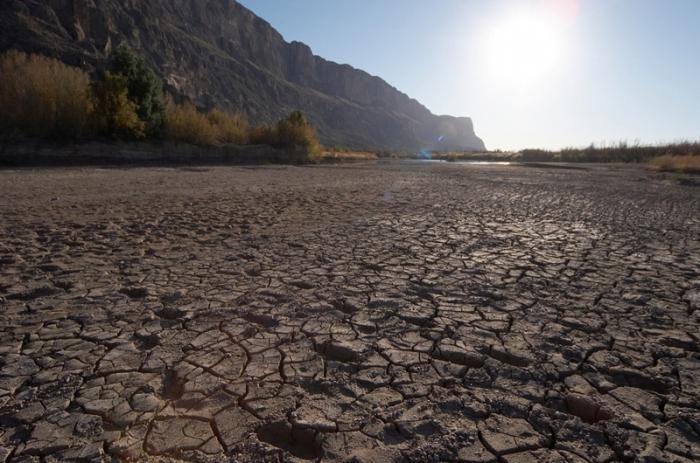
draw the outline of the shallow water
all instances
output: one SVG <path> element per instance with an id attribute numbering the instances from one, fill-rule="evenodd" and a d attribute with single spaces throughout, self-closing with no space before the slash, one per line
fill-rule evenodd
<path id="1" fill-rule="evenodd" d="M 455 161 L 450 161 L 439 159 L 420 159 L 416 160 L 412 160 L 411 162 L 430 163 L 435 163 L 461 165 L 503 165 L 505 166 L 514 164 L 513 162 L 507 161 L 483 161 L 477 160 Z"/>

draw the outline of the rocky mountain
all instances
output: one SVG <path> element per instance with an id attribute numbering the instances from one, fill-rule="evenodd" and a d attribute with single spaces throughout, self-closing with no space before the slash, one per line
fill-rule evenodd
<path id="1" fill-rule="evenodd" d="M 216 106 L 245 112 L 253 123 L 272 122 L 294 109 L 301 109 L 317 128 L 324 144 L 361 148 L 414 150 L 427 149 L 484 149 L 484 143 L 475 135 L 470 118 L 434 115 L 425 107 L 377 77 L 347 65 L 335 63 L 314 55 L 308 46 L 299 42 L 288 43 L 271 25 L 233 0 L 1 0 L 0 5 L 0 51 L 13 48 L 57 57 L 70 64 L 79 65 L 94 70 L 104 65 L 112 50 L 124 41 L 144 56 L 164 79 L 170 90 L 186 95 L 204 107 Z"/>

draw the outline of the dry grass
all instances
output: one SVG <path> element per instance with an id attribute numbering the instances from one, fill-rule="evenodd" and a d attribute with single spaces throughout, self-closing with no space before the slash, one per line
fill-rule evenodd
<path id="1" fill-rule="evenodd" d="M 0 57 L 0 130 L 5 133 L 19 133 L 31 137 L 72 139 L 79 138 L 89 131 L 92 108 L 90 80 L 87 74 L 79 69 L 68 66 L 57 60 L 37 55 L 31 55 L 15 51 L 8 51 Z"/>
<path id="2" fill-rule="evenodd" d="M 651 167 L 663 172 L 675 172 L 693 174 L 700 174 L 700 155 L 681 155 L 677 156 L 671 155 L 664 155 L 653 159 L 649 163 Z"/>
<path id="3" fill-rule="evenodd" d="M 207 114 L 207 118 L 214 129 L 216 133 L 215 137 L 217 142 L 223 144 L 233 144 L 242 145 L 248 143 L 248 138 L 249 126 L 247 120 L 244 115 L 237 113 L 231 114 L 217 109 L 213 109 Z"/>
<path id="4" fill-rule="evenodd" d="M 217 130 L 208 118 L 206 114 L 201 113 L 192 103 L 176 104 L 171 100 L 166 101 L 165 118 L 165 137 L 170 140 L 198 145 L 212 145 L 216 143 Z"/>
<path id="5" fill-rule="evenodd" d="M 337 162 L 360 161 L 366 161 L 377 160 L 378 156 L 376 153 L 367 151 L 344 151 L 326 151 L 317 156 L 316 160 L 320 162 Z"/>
<path id="6" fill-rule="evenodd" d="M 271 146 L 277 144 L 277 136 L 276 131 L 272 126 L 262 125 L 251 128 L 249 134 L 248 139 L 251 144 L 258 145 L 269 145 Z"/>
<path id="7" fill-rule="evenodd" d="M 249 138 L 249 127 L 244 115 L 228 113 L 215 108 L 207 113 L 200 112 L 190 101 L 178 105 L 169 99 L 166 103 L 165 130 L 165 137 L 170 140 L 199 145 L 212 145 L 233 144 L 242 145 L 248 143 Z"/>
<path id="8" fill-rule="evenodd" d="M 553 151 L 538 149 L 529 149 L 523 150 L 519 153 L 521 162 L 577 162 L 600 163 L 638 163 L 645 162 L 658 157 L 668 155 L 677 156 L 700 155 L 700 142 L 683 142 L 661 145 L 628 145 L 623 142 L 614 145 L 606 146 L 599 146 L 591 145 L 586 148 L 566 148 L 559 151 Z"/>
<path id="9" fill-rule="evenodd" d="M 510 161 L 515 159 L 516 157 L 514 153 L 506 152 L 497 152 L 432 152 L 430 159 L 437 160 L 443 160 L 449 162 L 474 161 Z"/>

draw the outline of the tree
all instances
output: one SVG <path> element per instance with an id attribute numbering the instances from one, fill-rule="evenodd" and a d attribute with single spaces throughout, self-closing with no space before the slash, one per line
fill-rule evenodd
<path id="1" fill-rule="evenodd" d="M 289 149 L 305 153 L 307 156 L 312 157 L 320 153 L 321 147 L 316 135 L 314 128 L 307 122 L 303 114 L 299 111 L 294 111 L 285 118 L 279 121 L 277 125 L 277 145 Z"/>
<path id="2" fill-rule="evenodd" d="M 136 104 L 128 98 L 128 83 L 125 77 L 107 72 L 101 82 L 95 88 L 95 114 L 99 131 L 106 135 L 119 138 L 130 139 L 144 138 L 146 125 L 139 117 Z"/>
<path id="3" fill-rule="evenodd" d="M 129 100 L 135 104 L 138 116 L 146 125 L 147 130 L 152 134 L 160 133 L 163 125 L 164 117 L 163 87 L 162 82 L 152 69 L 147 65 L 143 58 L 134 53 L 125 43 L 115 49 L 110 67 L 111 75 L 120 76 L 125 79 Z"/>
<path id="4" fill-rule="evenodd" d="M 17 51 L 8 51 L 0 56 L 0 133 L 11 135 L 18 134 L 29 136 L 61 140 L 77 140 L 85 136 L 90 130 L 89 124 L 92 111 L 89 76 L 84 71 L 67 65 L 55 59 L 37 55 L 30 55 Z"/>

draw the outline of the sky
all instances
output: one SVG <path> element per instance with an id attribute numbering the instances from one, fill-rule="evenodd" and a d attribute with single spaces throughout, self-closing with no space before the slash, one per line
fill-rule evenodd
<path id="1" fill-rule="evenodd" d="M 476 131 L 490 149 L 556 148 L 619 143 L 655 143 L 700 139 L 700 0 L 239 0 L 244 5 L 273 25 L 287 41 L 298 40 L 310 46 L 315 54 L 340 63 L 346 63 L 380 77 L 429 108 L 433 113 L 472 117 Z"/>

